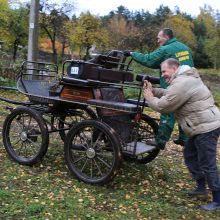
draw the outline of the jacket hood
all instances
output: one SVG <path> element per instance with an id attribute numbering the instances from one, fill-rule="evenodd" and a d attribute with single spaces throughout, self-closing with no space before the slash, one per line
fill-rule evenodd
<path id="1" fill-rule="evenodd" d="M 176 72 L 171 79 L 170 82 L 175 78 L 181 75 L 189 76 L 197 78 L 200 77 L 198 71 L 193 67 L 191 67 L 187 65 L 182 65 L 181 67 L 180 65 Z"/>
<path id="2" fill-rule="evenodd" d="M 184 74 L 185 75 L 199 77 L 199 75 L 198 71 L 194 68 L 187 65 L 182 65 L 181 67 L 180 65 L 175 74 L 176 75 L 180 75 Z"/>
<path id="3" fill-rule="evenodd" d="M 181 67 L 180 65 L 175 74 L 177 75 L 184 74 L 182 73 L 186 72 L 191 69 L 191 67 L 187 65 L 182 65 Z"/>

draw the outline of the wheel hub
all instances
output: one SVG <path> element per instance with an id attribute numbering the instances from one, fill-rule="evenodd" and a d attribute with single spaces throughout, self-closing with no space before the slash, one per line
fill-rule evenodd
<path id="1" fill-rule="evenodd" d="M 22 133 L 21 131 L 20 138 L 22 141 L 26 141 L 27 139 L 27 134 L 24 130 Z"/>
<path id="2" fill-rule="evenodd" d="M 91 159 L 95 157 L 96 154 L 94 149 L 92 148 L 88 148 L 86 152 L 87 157 Z"/>

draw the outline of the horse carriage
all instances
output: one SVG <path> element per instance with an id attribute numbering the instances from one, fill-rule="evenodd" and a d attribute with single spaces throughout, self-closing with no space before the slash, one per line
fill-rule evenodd
<path id="1" fill-rule="evenodd" d="M 147 115 L 143 112 L 144 108 L 147 104 L 142 98 L 142 85 L 143 75 L 137 75 L 135 82 L 134 75 L 130 69 L 131 60 L 124 56 L 122 51 L 112 51 L 106 55 L 99 55 L 94 59 L 89 61 L 75 60 L 66 60 L 62 66 L 62 75 L 58 78 L 58 66 L 50 63 L 31 62 L 27 61 L 23 62 L 17 82 L 17 87 L 18 91 L 27 96 L 29 101 L 15 101 L 0 97 L 1 100 L 18 105 L 13 109 L 5 119 L 2 132 L 4 146 L 9 156 L 15 161 L 23 165 L 33 165 L 42 160 L 47 151 L 49 143 L 49 134 L 55 132 L 59 132 L 61 138 L 64 142 L 64 157 L 69 170 L 74 176 L 80 180 L 90 184 L 104 184 L 113 179 L 119 169 L 123 159 L 127 159 L 141 163 L 148 163 L 155 159 L 161 149 L 151 145 L 157 132 L 158 126 L 155 119 Z M 128 87 L 138 91 L 138 99 L 126 99 L 124 92 Z M 158 83 L 158 78 L 149 78 L 154 83 Z"/>

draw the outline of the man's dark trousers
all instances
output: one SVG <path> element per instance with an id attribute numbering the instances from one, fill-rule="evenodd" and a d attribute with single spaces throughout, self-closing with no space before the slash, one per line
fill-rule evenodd
<path id="1" fill-rule="evenodd" d="M 217 145 L 218 138 L 220 134 L 220 128 L 219 128 L 212 131 L 206 133 L 200 134 L 194 136 L 189 138 L 189 139 L 185 145 L 184 150 L 184 156 L 185 162 L 189 170 L 192 174 L 192 175 L 195 180 L 204 179 L 207 181 L 209 188 L 212 191 L 220 191 L 220 182 L 219 175 L 216 163 Z"/>

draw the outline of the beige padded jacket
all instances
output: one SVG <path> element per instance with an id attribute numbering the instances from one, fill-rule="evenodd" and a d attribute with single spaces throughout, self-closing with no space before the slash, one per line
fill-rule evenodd
<path id="1" fill-rule="evenodd" d="M 156 97 L 149 101 L 149 106 L 156 111 L 164 114 L 172 112 L 174 113 L 176 119 L 186 134 L 190 136 L 193 136 L 197 134 L 204 133 L 208 132 L 220 127 L 220 113 L 217 107 L 215 106 L 213 97 L 209 89 L 205 86 L 200 77 L 196 69 L 184 65 L 179 67 L 177 71 L 170 80 L 170 84 L 167 89 L 154 88 L 153 92 Z"/>

